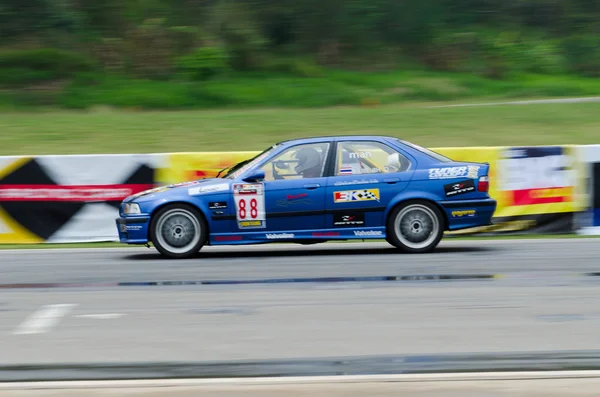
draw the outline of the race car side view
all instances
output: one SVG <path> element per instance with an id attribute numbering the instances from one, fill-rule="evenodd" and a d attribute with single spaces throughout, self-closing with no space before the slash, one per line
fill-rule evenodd
<path id="1" fill-rule="evenodd" d="M 191 258 L 206 245 L 257 244 L 275 242 L 292 242 L 306 244 L 331 240 L 382 239 L 404 252 L 421 253 L 434 251 L 446 231 L 489 225 L 498 203 L 489 196 L 489 163 L 456 162 L 430 150 L 398 138 L 383 136 L 337 136 L 289 140 L 275 144 L 254 157 L 222 171 L 224 175 L 155 188 L 126 198 L 120 206 L 120 216 L 116 220 L 120 242 L 127 244 L 152 244 L 163 255 L 172 258 Z"/>

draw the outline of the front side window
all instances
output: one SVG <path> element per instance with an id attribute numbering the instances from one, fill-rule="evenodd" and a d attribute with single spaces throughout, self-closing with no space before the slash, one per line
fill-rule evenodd
<path id="1" fill-rule="evenodd" d="M 329 143 L 324 142 L 322 143 L 304 144 L 291 147 L 285 150 L 274 158 L 266 162 L 261 168 L 265 174 L 265 181 L 311 178 L 323 177 L 325 164 L 329 147 Z"/>
<path id="2" fill-rule="evenodd" d="M 374 141 L 346 141 L 338 143 L 338 147 L 336 159 L 336 176 L 390 173 L 407 171 L 411 164 L 407 158 L 394 149 L 382 143 Z"/>

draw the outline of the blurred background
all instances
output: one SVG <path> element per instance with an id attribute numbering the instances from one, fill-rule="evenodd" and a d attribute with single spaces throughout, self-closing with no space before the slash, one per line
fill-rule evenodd
<path id="1" fill-rule="evenodd" d="M 6 367 L 73 363 L 74 375 L 83 363 L 218 360 L 407 354 L 526 352 L 521 358 L 539 351 L 598 349 L 598 290 L 588 282 L 598 267 L 598 239 L 537 240 L 552 235 L 600 234 L 600 0 L 271 0 L 0 0 L 0 280 L 0 347 L 0 378 L 18 376 Z M 435 150 L 455 160 L 490 163 L 490 195 L 499 202 L 493 225 L 456 232 L 438 254 L 402 260 L 373 245 L 332 245 L 224 252 L 217 249 L 184 265 L 159 260 L 155 251 L 119 245 L 115 220 L 122 199 L 155 186 L 212 176 L 283 139 L 337 134 L 390 135 Z M 433 281 L 386 289 L 353 282 L 342 287 L 269 285 L 264 287 L 184 285 L 190 280 L 225 280 L 412 275 L 429 274 Z M 490 273 L 491 281 L 438 283 L 437 271 L 452 274 Z M 13 250 L 24 247 L 81 247 L 87 250 Z M 470 239 L 483 233 L 487 239 L 510 234 L 521 241 Z M 413 360 L 430 366 L 430 358 Z M 130 372 L 114 370 L 120 378 Z"/>
<path id="2" fill-rule="evenodd" d="M 593 0 L 522 0 L 511 2 L 483 0 L 456 1 L 444 0 L 323 0 L 289 1 L 223 0 L 59 0 L 4 0 L 0 6 L 0 77 L 2 106 L 51 105 L 74 109 L 100 105 L 149 109 L 211 108 L 231 105 L 314 106 L 385 103 L 407 100 L 444 100 L 487 95 L 535 96 L 540 95 L 583 95 L 597 92 L 597 83 L 592 88 L 568 77 L 598 77 L 600 73 L 600 3 Z M 468 73 L 442 83 L 431 78 L 450 72 Z M 314 78 L 306 82 L 298 78 Z"/>

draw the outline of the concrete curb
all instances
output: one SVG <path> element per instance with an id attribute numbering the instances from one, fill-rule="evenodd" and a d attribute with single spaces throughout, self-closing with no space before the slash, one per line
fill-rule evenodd
<path id="1" fill-rule="evenodd" d="M 173 379 L 257 378 L 388 375 L 397 375 L 454 374 L 458 373 L 469 374 L 485 372 L 564 371 L 600 371 L 600 351 L 532 352 L 500 354 L 489 353 L 433 355 L 349 357 L 316 358 L 312 359 L 244 361 L 224 362 L 106 363 L 90 364 L 82 363 L 43 365 L 8 365 L 0 366 L 0 385 L 4 382 L 81 381 Z"/>
<path id="2" fill-rule="evenodd" d="M 84 381 L 15 382 L 0 382 L 0 391 L 5 390 L 76 389 L 109 389 L 189 387 L 208 386 L 259 386 L 305 385 L 379 383 L 462 382 L 505 381 L 526 380 L 571 379 L 600 379 L 600 371 L 533 371 L 531 372 L 491 372 L 469 373 L 427 374 L 409 375 L 405 374 L 381 375 L 361 375 L 274 377 L 252 378 L 222 378 L 200 379 L 191 378 L 171 379 Z"/>

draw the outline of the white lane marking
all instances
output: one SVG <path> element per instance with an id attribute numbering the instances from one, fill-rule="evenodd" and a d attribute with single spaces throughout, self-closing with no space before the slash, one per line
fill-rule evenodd
<path id="1" fill-rule="evenodd" d="M 84 314 L 75 316 L 75 317 L 82 318 L 103 319 L 112 319 L 119 318 L 125 316 L 125 314 L 119 313 L 107 313 L 105 314 Z"/>
<path id="2" fill-rule="evenodd" d="M 362 375 L 305 376 L 266 377 L 246 378 L 210 378 L 152 379 L 69 381 L 10 382 L 0 382 L 0 390 L 52 389 L 99 388 L 125 388 L 183 386 L 230 385 L 266 385 L 309 384 L 384 382 L 438 382 L 453 381 L 522 380 L 600 378 L 600 371 L 594 370 L 575 370 L 573 371 L 544 371 L 500 372 L 452 373 L 406 374 Z"/>
<path id="3" fill-rule="evenodd" d="M 48 331 L 59 322 L 61 318 L 67 314 L 76 304 L 55 304 L 53 305 L 48 305 L 44 306 L 35 312 L 22 323 L 17 328 L 13 333 L 14 335 L 33 334 L 44 333 Z"/>

